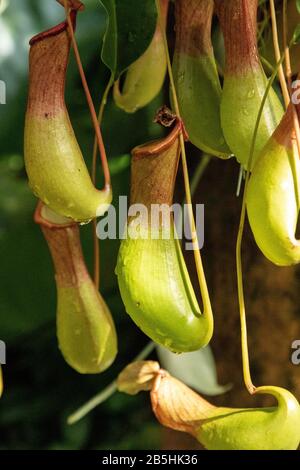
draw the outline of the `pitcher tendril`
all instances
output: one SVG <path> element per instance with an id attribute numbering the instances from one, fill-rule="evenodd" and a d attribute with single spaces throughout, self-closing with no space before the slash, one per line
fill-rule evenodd
<path id="1" fill-rule="evenodd" d="M 97 220 L 95 219 L 92 226 L 93 234 L 94 265 L 94 283 L 99 290 L 100 282 L 100 243 L 96 233 L 97 225 Z M 113 85 L 113 75 L 111 74 L 109 81 L 104 91 L 100 104 L 98 115 L 98 123 L 101 130 L 104 112 L 110 90 Z M 96 133 L 95 134 L 93 147 L 92 162 L 92 180 L 95 186 L 96 185 L 97 177 L 97 161 L 98 145 L 98 141 Z"/>
<path id="2" fill-rule="evenodd" d="M 63 0 L 65 8 L 67 21 L 68 23 L 73 48 L 78 68 L 81 78 L 82 82 L 89 108 L 95 132 L 102 162 L 103 174 L 104 172 L 105 186 L 106 188 L 110 188 L 111 184 L 110 175 L 105 148 L 101 132 L 99 125 L 97 116 L 87 82 L 81 60 L 80 55 L 77 44 L 72 23 L 70 19 L 70 9 L 67 0 Z"/>
<path id="3" fill-rule="evenodd" d="M 179 136 L 180 142 L 182 166 L 183 170 L 186 199 L 188 206 L 188 214 L 191 231 L 192 241 L 194 250 L 193 250 L 202 299 L 203 305 L 203 312 L 213 321 L 212 309 L 204 272 L 201 255 L 199 250 L 199 246 L 194 217 L 192 206 L 192 201 L 187 162 L 184 138 L 182 131 Z M 167 65 L 174 108 L 176 114 L 180 119 L 180 113 L 176 90 L 172 70 L 166 34 L 164 31 L 163 36 L 167 61 Z M 163 30 L 163 21 L 161 13 L 160 4 L 158 0 L 156 0 L 156 4 L 159 18 Z"/>
<path id="4" fill-rule="evenodd" d="M 281 54 L 279 45 L 277 25 L 275 7 L 274 0 L 269 0 L 270 4 L 270 13 L 272 25 L 273 39 L 274 49 L 275 55 L 275 59 L 277 63 L 280 61 Z M 286 82 L 283 67 L 281 63 L 278 69 L 278 74 L 282 93 L 284 98 L 285 108 L 289 107 L 288 106 L 290 101 L 290 97 L 288 89 Z"/>
<path id="5" fill-rule="evenodd" d="M 245 304 L 243 284 L 241 250 L 246 212 L 246 205 L 247 191 L 249 182 L 250 172 L 247 170 L 243 195 L 242 204 L 238 234 L 236 245 L 236 259 L 237 275 L 238 295 L 241 329 L 241 336 L 242 356 L 244 381 L 249 393 L 253 394 L 256 388 L 252 383 L 249 360 L 247 333 L 246 313 Z M 256 121 L 251 143 L 248 163 L 248 167 L 251 168 L 258 129 L 264 106 L 270 89 L 276 77 L 279 66 L 281 65 L 284 59 L 284 55 L 283 54 L 275 69 L 267 85 L 260 107 Z"/>
<path id="6" fill-rule="evenodd" d="M 299 206 L 300 204 L 300 185 L 299 178 L 297 175 L 297 159 L 299 159 L 300 153 L 300 128 L 298 114 L 295 106 L 292 99 L 291 101 L 292 105 L 293 121 L 295 133 L 296 141 L 296 145 L 297 149 L 294 148 L 292 161 L 293 167 L 294 178 L 295 184 L 296 196 Z M 291 97 L 292 94 L 292 75 L 290 53 L 290 48 L 287 42 L 287 0 L 283 0 L 283 46 L 285 57 L 285 70 L 288 86 L 288 92 Z"/>
<path id="7" fill-rule="evenodd" d="M 243 284 L 241 249 L 246 213 L 246 205 L 248 186 L 249 185 L 250 171 L 248 171 L 246 177 L 241 210 L 240 221 L 236 246 L 236 259 L 237 275 L 238 295 L 240 316 L 241 328 L 242 359 L 243 363 L 243 371 L 245 384 L 250 393 L 254 393 L 256 389 L 252 382 L 250 370 L 247 334 L 246 314 Z M 268 95 L 269 92 L 276 77 L 279 67 L 283 63 L 285 55 L 283 53 L 279 61 L 278 61 L 273 73 L 269 80 L 259 109 L 251 142 L 248 165 L 251 169 L 254 152 L 255 143 L 257 136 L 259 124 Z"/>

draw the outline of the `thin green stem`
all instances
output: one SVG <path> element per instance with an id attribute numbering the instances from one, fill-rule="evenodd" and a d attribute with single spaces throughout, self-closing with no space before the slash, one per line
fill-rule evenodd
<path id="1" fill-rule="evenodd" d="M 204 154 L 200 159 L 200 160 L 195 170 L 194 170 L 190 185 L 191 189 L 191 195 L 193 196 L 204 173 L 207 167 L 210 162 L 212 157 L 210 155 Z M 183 225 L 184 204 L 186 204 L 186 197 L 184 197 L 184 199 L 182 203 L 182 211 L 181 211 L 177 221 L 176 222 L 176 226 L 180 229 Z"/>
<path id="2" fill-rule="evenodd" d="M 109 95 L 110 90 L 114 83 L 114 77 L 112 73 L 104 91 L 101 100 L 98 115 L 98 122 L 100 129 L 102 125 L 102 124 L 105 107 L 107 103 L 108 93 Z M 97 165 L 97 155 L 98 151 L 97 138 L 95 134 L 93 149 L 92 170 L 92 180 L 95 186 L 96 183 Z"/>
<path id="3" fill-rule="evenodd" d="M 110 173 L 105 148 L 97 117 L 93 102 L 88 85 L 82 63 L 74 32 L 72 21 L 71 22 L 67 0 L 63 0 L 64 3 L 69 31 L 77 65 L 86 97 L 90 112 L 93 125 L 97 139 L 97 145 L 98 143 L 101 159 L 105 182 L 105 189 L 107 190 L 111 188 Z"/>
<path id="4" fill-rule="evenodd" d="M 244 292 L 243 286 L 242 263 L 241 249 L 246 213 L 246 202 L 247 192 L 250 174 L 250 171 L 247 171 L 242 204 L 236 247 L 236 263 L 237 275 L 238 297 L 240 317 L 241 335 L 242 360 L 244 381 L 247 388 L 250 393 L 253 394 L 256 388 L 253 384 L 251 377 L 248 346 L 246 314 Z M 256 121 L 250 148 L 248 168 L 251 169 L 257 135 L 260 122 L 265 103 L 272 85 L 276 77 L 279 67 L 284 62 L 284 53 L 278 62 L 270 79 L 269 80 L 263 97 L 261 103 Z"/>
<path id="5" fill-rule="evenodd" d="M 293 150 L 292 167 L 294 182 L 296 196 L 298 207 L 300 207 L 300 184 L 297 170 L 298 162 L 300 154 L 300 128 L 298 114 L 296 107 L 293 102 L 293 100 L 291 100 L 292 105 L 293 121 L 296 138 L 296 143 L 293 143 Z M 288 85 L 288 91 L 291 96 L 292 90 L 292 74 L 290 53 L 290 49 L 287 43 L 287 33 L 288 29 L 287 20 L 287 0 L 283 0 L 283 46 L 285 57 L 285 71 L 287 79 Z"/>
<path id="6" fill-rule="evenodd" d="M 80 420 L 84 417 L 90 412 L 98 406 L 110 398 L 117 390 L 117 382 L 113 381 L 98 394 L 81 407 L 78 410 L 68 417 L 67 422 L 70 425 L 74 424 Z"/>
<path id="7" fill-rule="evenodd" d="M 265 30 L 269 23 L 269 16 L 268 12 L 266 8 L 264 8 L 263 15 L 264 13 L 264 17 L 263 19 L 260 23 L 259 25 L 257 37 L 257 41 L 258 43 L 263 41 L 263 35 Z"/>
<path id="8" fill-rule="evenodd" d="M 95 219 L 92 224 L 93 236 L 94 263 L 94 284 L 99 291 L 100 285 L 100 246 L 96 231 L 97 225 L 97 220 Z M 98 123 L 101 130 L 105 107 L 106 105 L 109 92 L 114 82 L 114 77 L 112 73 L 105 89 L 101 99 L 98 115 Z M 98 142 L 96 134 L 95 135 L 93 148 L 92 165 L 92 179 L 94 186 L 96 186 L 97 172 L 97 160 L 98 146 Z"/>
<path id="9" fill-rule="evenodd" d="M 96 395 L 83 405 L 77 410 L 68 417 L 67 422 L 69 425 L 74 424 L 84 417 L 89 413 L 95 408 L 111 397 L 117 390 L 117 382 L 118 381 L 114 380 L 98 394 Z M 150 341 L 140 353 L 136 356 L 132 362 L 141 361 L 149 356 L 156 346 L 154 342 Z"/>
<path id="10" fill-rule="evenodd" d="M 192 201 L 190 185 L 187 162 L 184 138 L 183 134 L 181 131 L 180 138 L 181 155 L 185 189 L 188 211 L 189 225 L 190 223 L 192 241 L 195 261 L 196 269 L 199 282 L 203 306 L 203 315 L 207 317 L 209 321 L 213 324 L 213 318 L 211 304 L 208 290 L 205 277 L 202 260 L 200 252 L 192 205 Z M 156 0 L 156 4 L 158 13 L 158 18 L 161 25 L 161 29 L 163 32 L 163 38 L 165 49 L 172 98 L 176 115 L 180 118 L 180 112 L 173 74 L 172 69 L 168 45 L 166 33 L 163 24 L 163 19 L 159 0 Z"/>
<path id="11" fill-rule="evenodd" d="M 274 68 L 272 64 L 265 58 L 261 55 L 260 54 L 260 59 L 263 65 L 267 68 L 268 68 L 269 72 L 272 74 L 274 72 Z"/>
<path id="12" fill-rule="evenodd" d="M 210 162 L 212 157 L 209 155 L 206 154 L 202 155 L 201 159 L 196 168 L 194 172 L 192 177 L 190 186 L 192 195 L 194 194 L 203 175 L 207 167 Z"/>
<path id="13" fill-rule="evenodd" d="M 67 0 L 58 0 L 64 4 L 70 35 L 75 56 L 89 108 L 95 132 L 95 135 L 93 151 L 92 180 L 95 186 L 96 182 L 96 168 L 97 152 L 99 148 L 101 159 L 105 182 L 105 190 L 110 189 L 111 185 L 111 178 L 104 144 L 101 131 L 101 126 L 104 109 L 109 91 L 109 90 L 112 85 L 113 76 L 112 75 L 105 90 L 101 101 L 99 113 L 97 118 L 96 113 L 83 68 L 72 24 L 69 13 L 69 6 Z M 99 242 L 97 238 L 96 231 L 97 222 L 95 218 L 92 225 L 93 233 L 94 261 L 94 282 L 97 289 L 99 290 L 100 282 L 100 255 Z"/>
<path id="14" fill-rule="evenodd" d="M 278 37 L 278 33 L 276 15 L 274 0 L 270 0 L 270 13 L 272 26 L 273 40 L 275 59 L 277 63 L 280 62 L 281 55 Z M 289 104 L 290 100 L 289 92 L 287 86 L 283 69 L 282 63 L 280 63 L 278 70 L 278 74 L 281 88 L 284 100 L 285 106 L 287 108 Z"/>
<path id="15" fill-rule="evenodd" d="M 292 74 L 290 57 L 288 44 L 287 43 L 287 32 L 288 28 L 287 23 L 287 0 L 283 0 L 283 23 L 282 27 L 283 41 L 283 47 L 285 55 L 285 70 L 289 88 L 289 92 L 291 92 L 291 88 Z"/>

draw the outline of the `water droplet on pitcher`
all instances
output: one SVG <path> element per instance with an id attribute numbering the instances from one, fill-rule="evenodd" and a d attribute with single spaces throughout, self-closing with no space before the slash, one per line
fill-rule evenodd
<path id="1" fill-rule="evenodd" d="M 84 226 L 88 224 L 93 220 L 91 219 L 89 219 L 85 221 L 81 221 L 79 224 L 80 226 Z"/>
<path id="2" fill-rule="evenodd" d="M 183 82 L 185 77 L 185 73 L 183 72 L 179 74 L 178 78 L 178 82 Z"/>
<path id="3" fill-rule="evenodd" d="M 39 196 L 40 191 L 40 187 L 37 185 L 31 185 L 29 182 L 29 186 L 32 190 L 35 196 Z"/>

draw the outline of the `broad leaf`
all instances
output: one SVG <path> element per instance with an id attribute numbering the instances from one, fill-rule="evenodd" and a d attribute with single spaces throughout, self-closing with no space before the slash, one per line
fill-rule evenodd
<path id="1" fill-rule="evenodd" d="M 106 66 L 109 68 L 116 79 L 125 70 L 136 60 L 142 55 L 149 45 L 154 34 L 157 20 L 157 14 L 155 0 L 100 0 L 106 11 L 108 16 L 107 29 L 103 40 L 102 59 Z"/>
<path id="2" fill-rule="evenodd" d="M 157 353 L 162 367 L 168 371 L 171 375 L 185 383 L 199 392 L 209 396 L 213 396 L 223 394 L 231 388 L 231 385 L 227 385 L 223 386 L 218 384 L 216 369 L 214 358 L 210 347 L 208 346 L 197 351 L 188 353 L 176 354 L 171 352 L 158 344 L 157 349 Z"/>

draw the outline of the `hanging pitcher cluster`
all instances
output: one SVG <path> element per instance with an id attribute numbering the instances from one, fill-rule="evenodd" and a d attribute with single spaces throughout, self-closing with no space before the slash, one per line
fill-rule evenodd
<path id="1" fill-rule="evenodd" d="M 257 22 L 258 0 L 175 0 L 174 8 L 169 9 L 169 0 L 157 0 L 158 13 L 156 29 L 147 49 L 113 84 L 114 103 L 127 113 L 132 113 L 150 103 L 161 91 L 168 70 L 171 85 L 170 100 L 173 110 L 172 119 L 159 120 L 165 127 L 165 137 L 132 149 L 130 194 L 131 204 L 141 204 L 150 210 L 153 204 L 172 206 L 179 161 L 185 159 L 184 140 L 188 140 L 201 151 L 224 160 L 234 156 L 243 169 L 251 173 L 244 198 L 252 232 L 259 248 L 268 259 L 279 266 L 288 266 L 300 262 L 300 244 L 295 234 L 299 210 L 299 148 L 296 143 L 294 107 L 291 102 L 285 111 L 278 95 L 272 87 L 268 91 L 268 79 L 261 62 L 257 42 Z M 39 200 L 34 219 L 41 227 L 53 259 L 57 292 L 57 334 L 59 346 L 66 361 L 79 373 L 99 373 L 111 365 L 117 353 L 117 336 L 111 313 L 87 270 L 80 242 L 79 224 L 86 223 L 104 214 L 112 200 L 112 189 L 107 183 L 101 191 L 94 186 L 71 124 L 64 98 L 67 68 L 77 13 L 82 7 L 81 2 L 61 2 L 69 7 L 68 20 L 36 36 L 30 41 L 29 92 L 25 128 L 25 161 L 30 187 Z M 208 344 L 213 334 L 213 314 L 202 264 L 198 262 L 201 308 L 191 282 L 171 213 L 168 219 L 137 221 L 135 217 L 128 217 L 125 236 L 121 242 L 115 271 L 123 303 L 128 314 L 138 327 L 155 342 L 177 353 L 195 351 Z M 129 365 L 118 378 L 119 391 L 133 394 L 144 389 L 150 391 L 152 407 L 157 418 L 162 424 L 191 434 L 208 449 L 296 449 L 300 441 L 300 407 L 296 398 L 287 390 L 274 386 L 253 387 L 252 394 L 268 394 L 275 398 L 274 406 L 266 408 L 223 408 L 215 407 L 161 369 L 158 363 L 144 362 Z M 212 43 L 212 20 L 217 21 L 224 38 L 225 64 L 221 81 Z M 170 22 L 175 29 L 175 41 L 172 66 L 169 59 L 165 30 Z M 139 236 L 130 237 L 132 225 Z"/>

